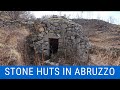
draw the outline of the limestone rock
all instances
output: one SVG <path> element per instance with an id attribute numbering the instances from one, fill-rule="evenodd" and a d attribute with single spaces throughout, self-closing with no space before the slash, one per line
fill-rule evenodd
<path id="1" fill-rule="evenodd" d="M 63 59 L 65 63 L 65 64 L 74 65 L 74 64 L 78 65 L 82 65 L 82 63 L 87 63 L 89 59 L 88 60 L 89 55 L 88 50 L 89 52 L 89 46 L 90 48 L 89 42 L 87 38 L 83 33 L 82 26 L 72 21 L 65 18 L 60 17 L 56 16 L 53 17 L 44 19 L 43 20 L 40 22 L 38 22 L 39 29 L 42 28 L 46 28 L 43 30 L 44 29 L 39 30 L 42 32 L 37 31 L 36 34 L 38 36 L 31 38 L 37 40 L 33 40 L 34 49 L 35 48 L 38 47 L 38 51 L 40 51 L 40 49 L 45 50 L 44 54 L 46 55 L 50 55 L 53 54 L 49 51 L 52 50 L 52 52 L 56 52 L 54 50 L 55 47 L 57 51 L 55 55 L 54 53 L 51 58 L 52 60 L 57 62 L 58 63 L 60 58 L 65 58 Z M 54 40 L 53 41 L 52 44 L 50 43 L 50 39 Z M 44 23 L 44 26 L 40 26 L 42 22 L 43 25 Z M 38 38 L 41 38 L 41 40 L 38 40 Z M 34 42 L 38 42 L 36 43 L 34 43 Z M 58 48 L 58 49 L 56 48 L 57 46 Z M 55 42 L 56 41 L 58 42 Z"/>

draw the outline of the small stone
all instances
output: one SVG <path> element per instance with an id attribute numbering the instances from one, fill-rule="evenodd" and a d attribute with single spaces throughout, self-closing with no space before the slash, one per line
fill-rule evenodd
<path id="1" fill-rule="evenodd" d="M 43 34 L 40 34 L 37 36 L 42 37 L 43 37 Z"/>
<path id="2" fill-rule="evenodd" d="M 63 27 L 63 29 L 67 27 L 67 25 L 66 24 L 62 24 L 61 27 L 62 29 Z"/>
<path id="3" fill-rule="evenodd" d="M 39 32 L 43 32 L 44 30 L 44 28 L 42 26 L 40 29 L 39 27 Z"/>
<path id="4" fill-rule="evenodd" d="M 49 33 L 54 33 L 54 31 L 52 30 L 50 30 Z"/>
<path id="5" fill-rule="evenodd" d="M 48 32 L 49 31 L 45 31 L 46 35 Z"/>
<path id="6" fill-rule="evenodd" d="M 45 45 L 48 45 L 50 43 L 48 42 L 44 42 Z"/>
<path id="7" fill-rule="evenodd" d="M 71 39 L 74 39 L 76 37 L 72 36 L 71 35 Z"/>
<path id="8" fill-rule="evenodd" d="M 54 23 L 54 26 L 58 26 L 59 24 L 58 23 Z"/>

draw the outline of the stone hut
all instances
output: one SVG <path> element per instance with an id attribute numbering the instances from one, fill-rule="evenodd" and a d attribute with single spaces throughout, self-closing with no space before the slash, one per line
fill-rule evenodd
<path id="1" fill-rule="evenodd" d="M 86 65 L 89 59 L 89 48 L 90 46 L 88 40 L 84 35 L 82 31 L 82 26 L 74 22 L 63 17 L 53 16 L 54 17 L 47 18 L 34 22 L 34 33 L 32 33 L 29 37 L 29 44 L 31 48 L 34 48 L 31 50 L 35 50 L 38 54 L 40 58 L 43 52 L 46 57 L 46 59 L 51 59 L 51 61 L 57 62 L 61 62 L 66 64 L 75 65 Z"/>

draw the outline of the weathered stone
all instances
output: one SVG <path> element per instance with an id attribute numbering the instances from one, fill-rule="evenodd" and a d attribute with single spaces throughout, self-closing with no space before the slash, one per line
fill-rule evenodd
<path id="1" fill-rule="evenodd" d="M 80 38 L 77 38 L 76 41 L 78 44 L 80 42 Z"/>
<path id="2" fill-rule="evenodd" d="M 62 43 L 62 39 L 59 39 L 59 43 Z"/>
<path id="3" fill-rule="evenodd" d="M 71 36 L 71 39 L 74 39 L 74 36 Z"/>
<path id="4" fill-rule="evenodd" d="M 44 30 L 44 28 L 42 26 L 40 29 L 39 27 L 39 32 L 43 32 Z"/>
<path id="5" fill-rule="evenodd" d="M 43 43 L 46 45 L 47 45 L 50 43 L 48 42 Z"/>
<path id="6" fill-rule="evenodd" d="M 38 44 L 38 45 L 43 43 L 43 40 L 39 41 L 37 41 L 36 44 Z"/>
<path id="7" fill-rule="evenodd" d="M 48 49 L 48 46 L 44 44 L 42 46 L 43 49 Z"/>
<path id="8" fill-rule="evenodd" d="M 54 31 L 52 30 L 50 30 L 49 33 L 54 33 Z"/>
<path id="9" fill-rule="evenodd" d="M 56 23 L 54 23 L 54 26 L 58 26 L 59 25 L 56 21 Z"/>
<path id="10" fill-rule="evenodd" d="M 43 38 L 44 42 L 48 42 L 48 39 L 46 34 L 46 37 Z"/>
<path id="11" fill-rule="evenodd" d="M 50 38 L 54 39 L 58 39 L 58 52 L 57 52 L 59 55 L 56 59 L 58 59 L 60 55 L 60 54 L 58 53 L 64 54 L 67 50 L 67 53 L 66 54 L 70 56 L 68 57 L 74 58 L 72 57 L 78 58 L 74 61 L 78 60 L 78 66 L 80 62 L 87 62 L 88 60 L 88 53 L 84 53 L 87 52 L 88 52 L 89 48 L 88 49 L 89 45 L 87 38 L 84 35 L 82 31 L 83 31 L 81 27 L 82 26 L 75 23 L 72 21 L 59 17 L 54 17 L 56 18 L 51 18 L 45 19 L 41 22 L 44 24 L 46 24 L 44 32 L 42 29 L 41 31 L 43 32 L 37 32 L 39 33 L 37 37 L 33 39 L 39 40 L 36 38 L 42 37 L 42 39 L 36 43 L 33 44 L 35 48 L 36 47 L 41 48 L 41 44 L 42 44 L 42 48 L 45 49 L 46 49 L 45 53 L 49 54 L 50 48 L 49 49 L 50 45 L 49 40 Z M 65 55 L 61 56 L 64 57 L 64 56 Z M 55 44 L 54 41 L 53 43 Z M 37 45 L 34 45 L 35 44 Z"/>
<path id="12" fill-rule="evenodd" d="M 67 28 L 67 30 L 71 30 L 71 28 Z"/>
<path id="13" fill-rule="evenodd" d="M 40 33 L 38 36 L 39 37 L 43 37 L 43 34 Z"/>
<path id="14" fill-rule="evenodd" d="M 68 26 L 66 24 L 62 24 L 61 27 L 63 29 L 64 29 Z"/>
<path id="15" fill-rule="evenodd" d="M 48 32 L 46 29 L 45 33 L 47 34 Z"/>

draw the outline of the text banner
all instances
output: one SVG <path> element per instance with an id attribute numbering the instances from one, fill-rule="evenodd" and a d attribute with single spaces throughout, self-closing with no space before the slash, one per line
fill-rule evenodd
<path id="1" fill-rule="evenodd" d="M 0 66 L 0 79 L 120 79 L 120 66 Z"/>

